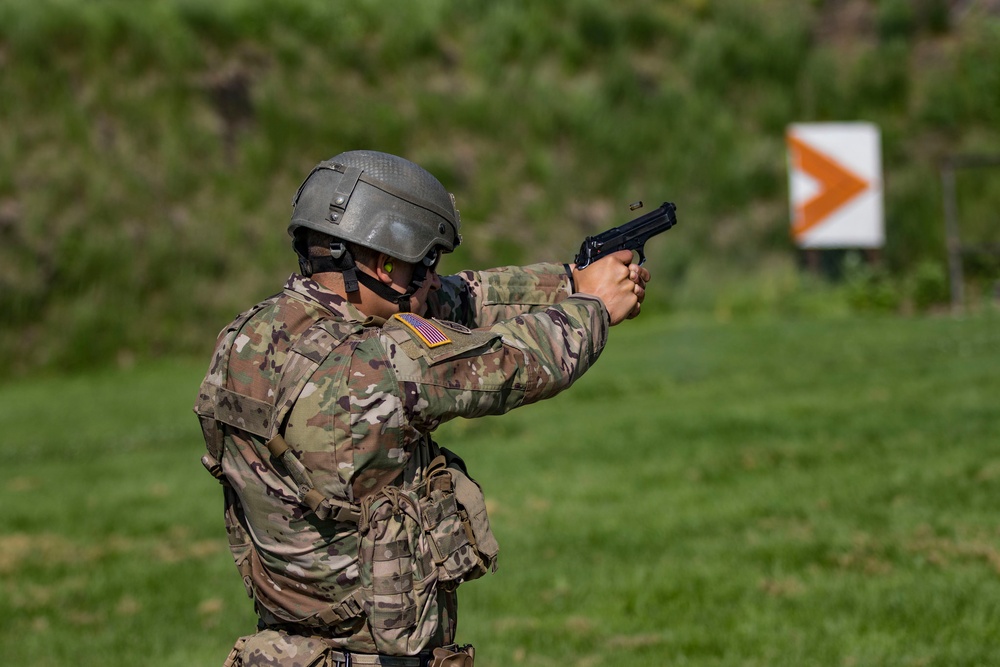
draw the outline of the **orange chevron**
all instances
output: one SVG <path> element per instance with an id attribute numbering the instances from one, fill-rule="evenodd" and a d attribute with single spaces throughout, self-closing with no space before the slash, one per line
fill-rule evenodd
<path id="1" fill-rule="evenodd" d="M 833 212 L 868 188 L 869 182 L 855 174 L 840 164 L 789 133 L 785 137 L 792 154 L 793 167 L 807 173 L 821 184 L 821 189 L 815 196 L 796 207 L 792 230 L 793 237 L 799 239 L 806 232 L 822 222 Z"/>

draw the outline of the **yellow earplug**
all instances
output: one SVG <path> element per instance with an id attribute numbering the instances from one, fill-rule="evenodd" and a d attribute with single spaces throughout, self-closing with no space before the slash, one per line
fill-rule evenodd
<path id="1" fill-rule="evenodd" d="M 386 273 L 391 273 L 393 269 L 393 264 L 391 261 L 387 261 L 383 266 L 384 271 L 388 272 Z"/>

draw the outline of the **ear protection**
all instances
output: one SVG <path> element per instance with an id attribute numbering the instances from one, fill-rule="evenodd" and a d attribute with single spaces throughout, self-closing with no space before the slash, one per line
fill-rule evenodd
<path id="1" fill-rule="evenodd" d="M 387 273 L 391 273 L 393 269 L 393 265 L 392 261 L 387 261 L 383 266 L 383 270 Z"/>

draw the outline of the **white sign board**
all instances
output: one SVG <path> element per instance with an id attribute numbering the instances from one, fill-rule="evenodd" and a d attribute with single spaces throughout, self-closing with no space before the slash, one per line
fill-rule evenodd
<path id="1" fill-rule="evenodd" d="M 879 128 L 872 123 L 814 123 L 790 125 L 786 133 L 790 181 L 790 197 L 793 238 L 798 246 L 804 248 L 881 248 L 884 244 L 883 190 Z"/>

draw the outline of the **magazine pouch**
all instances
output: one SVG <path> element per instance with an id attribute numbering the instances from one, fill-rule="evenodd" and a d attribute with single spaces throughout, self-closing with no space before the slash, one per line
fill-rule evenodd
<path id="1" fill-rule="evenodd" d="M 421 512 L 424 530 L 427 534 L 434 561 L 439 570 L 439 581 L 444 585 L 452 587 L 496 570 L 499 547 L 491 531 L 481 488 L 467 473 L 464 461 L 452 452 L 442 447 L 442 454 L 431 465 L 427 474 L 425 495 L 421 500 Z"/>
<path id="2" fill-rule="evenodd" d="M 363 593 L 362 603 L 379 653 L 394 655 L 415 655 L 421 651 L 437 630 L 439 617 L 438 574 L 421 520 L 419 502 L 415 493 L 393 486 L 386 486 L 364 502 L 359 530 L 361 534 L 360 562 Z"/>

